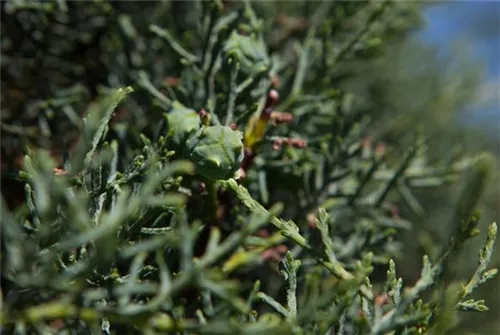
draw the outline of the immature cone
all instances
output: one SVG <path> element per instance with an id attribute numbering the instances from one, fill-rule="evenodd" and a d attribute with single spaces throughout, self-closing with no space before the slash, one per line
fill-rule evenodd
<path id="1" fill-rule="evenodd" d="M 198 115 L 195 111 L 186 107 L 176 100 L 172 105 L 172 109 L 166 116 L 169 131 L 173 131 L 172 141 L 178 146 L 183 145 L 189 136 L 197 132 L 201 125 L 200 117 Z"/>
<path id="2" fill-rule="evenodd" d="M 263 40 L 258 38 L 254 35 L 246 36 L 241 32 L 233 31 L 227 40 L 226 40 L 223 48 L 224 58 L 228 58 L 230 54 L 235 54 L 237 56 L 240 63 L 240 71 L 248 76 L 252 76 L 260 74 L 268 69 L 270 64 L 270 60 L 267 53 L 267 49 Z"/>
<path id="3" fill-rule="evenodd" d="M 188 146 L 190 158 L 196 166 L 197 173 L 211 180 L 227 179 L 233 177 L 235 173 L 239 168 L 244 156 L 244 153 L 241 133 L 233 130 L 229 127 L 225 126 L 202 127 L 189 141 Z"/>

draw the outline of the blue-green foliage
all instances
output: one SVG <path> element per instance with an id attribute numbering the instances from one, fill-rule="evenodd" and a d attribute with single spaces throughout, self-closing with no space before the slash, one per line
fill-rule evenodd
<path id="1" fill-rule="evenodd" d="M 59 112 L 72 126 L 58 132 L 78 135 L 74 148 L 59 142 L 63 155 L 50 154 L 27 139 L 22 168 L 15 175 L 25 192 L 24 203 L 10 211 L 2 196 L 2 331 L 19 334 L 67 332 L 80 334 L 441 334 L 455 327 L 457 312 L 487 310 L 485 302 L 472 299 L 473 290 L 497 273 L 488 267 L 498 226 L 491 223 L 476 271 L 467 283 L 447 287 L 442 276 L 453 256 L 467 240 L 477 235 L 478 214 L 473 211 L 490 172 L 488 155 L 457 159 L 444 166 L 428 166 L 426 148 L 430 141 L 416 132 L 414 144 L 402 155 L 367 141 L 371 126 L 370 111 L 358 108 L 354 94 L 336 84 L 342 80 L 337 71 L 345 62 L 384 53 L 384 40 L 404 39 L 419 15 L 412 4 L 404 2 L 294 2 L 285 6 L 279 2 L 232 2 L 232 7 L 220 1 L 177 2 L 93 2 L 85 5 L 62 1 L 42 3 L 10 1 L 4 6 L 8 19 L 26 12 L 51 31 L 60 29 L 97 40 L 102 75 L 98 84 L 85 81 L 83 90 L 58 91 L 67 80 L 77 86 L 83 78 L 68 79 L 63 70 L 47 79 L 57 93 L 34 89 L 38 94 L 20 114 L 35 118 L 42 129 L 50 129 L 51 116 Z M 397 232 L 414 228 L 414 223 L 394 213 L 394 204 L 404 202 L 419 216 L 424 210 L 412 192 L 419 188 L 438 187 L 459 179 L 463 170 L 471 170 L 474 176 L 466 187 L 455 220 L 455 235 L 435 255 L 423 257 L 421 275 L 414 284 L 399 278 L 395 268 L 401 247 Z M 72 22 L 86 15 L 97 19 L 85 21 L 103 28 L 101 32 L 73 30 Z M 273 14 L 289 12 L 306 16 L 307 22 L 287 15 L 280 24 Z M 290 112 L 287 122 L 279 122 L 276 112 Z M 71 49 L 71 34 L 59 42 Z M 5 64 L 24 66 L 11 56 Z M 68 67 L 90 66 L 76 61 Z M 244 135 L 256 140 L 245 145 Z M 16 39 L 9 33 L 5 45 Z M 55 43 L 48 33 L 46 45 Z M 57 132 L 45 137 L 59 139 Z"/>

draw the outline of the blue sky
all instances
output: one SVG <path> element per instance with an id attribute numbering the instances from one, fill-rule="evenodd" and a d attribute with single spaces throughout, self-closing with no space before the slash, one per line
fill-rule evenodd
<path id="1" fill-rule="evenodd" d="M 458 40 L 467 41 L 473 55 L 481 60 L 485 67 L 484 98 L 489 101 L 480 106 L 474 107 L 480 109 L 473 113 L 475 122 L 496 120 L 500 127 L 500 95 L 498 91 L 500 87 L 500 1 L 449 1 L 429 6 L 424 12 L 425 26 L 416 36 L 422 40 L 438 47 L 441 53 L 449 53 L 453 42 Z"/>

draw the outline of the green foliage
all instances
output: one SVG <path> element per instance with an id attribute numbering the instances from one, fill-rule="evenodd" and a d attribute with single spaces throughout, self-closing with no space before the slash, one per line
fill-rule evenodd
<path id="1" fill-rule="evenodd" d="M 97 85 L 87 82 L 82 85 L 92 99 L 78 91 L 62 92 L 55 77 L 52 90 L 36 89 L 36 117 L 41 125 L 52 125 L 48 110 L 60 111 L 74 127 L 45 136 L 53 141 L 76 133 L 75 147 L 59 142 L 62 156 L 40 149 L 43 143 L 27 140 L 21 131 L 16 135 L 26 143 L 22 168 L 15 175 L 24 188 L 25 200 L 11 211 L 2 195 L 2 330 L 7 333 L 146 334 L 174 333 L 193 334 L 441 334 L 454 327 L 457 313 L 486 310 L 485 301 L 472 299 L 474 289 L 496 275 L 497 269 L 488 269 L 498 228 L 492 223 L 474 275 L 462 286 L 447 283 L 444 275 L 455 253 L 477 234 L 479 218 L 474 210 L 485 184 L 491 159 L 485 156 L 455 159 L 446 165 L 429 164 L 427 149 L 432 139 L 415 133 L 404 155 L 379 145 L 374 148 L 366 139 L 373 125 L 369 111 L 356 103 L 359 97 L 347 88 L 338 72 L 348 61 L 369 59 L 388 51 L 383 42 L 404 39 L 418 14 L 412 4 L 401 2 L 344 2 L 334 5 L 329 1 L 282 4 L 239 2 L 229 6 L 221 2 L 97 2 L 82 6 L 96 19 L 85 33 L 97 40 L 100 66 L 105 75 Z M 415 191 L 451 183 L 471 168 L 473 175 L 463 194 L 453 222 L 455 230 L 445 248 L 423 258 L 420 277 L 413 285 L 396 276 L 396 261 L 402 248 L 398 233 L 420 224 L 394 214 L 394 203 L 403 200 L 416 215 L 424 212 Z M 82 14 L 80 4 L 62 2 L 42 4 L 11 1 L 6 5 L 5 16 L 29 14 L 55 31 L 59 15 L 69 24 L 59 29 L 75 28 Z M 305 11 L 309 24 L 298 24 L 292 16 L 280 24 L 273 20 L 273 12 Z M 19 115 L 31 115 L 31 99 L 20 107 Z M 101 36 L 93 35 L 95 25 L 102 28 Z M 15 121 L 24 132 L 26 126 L 21 119 Z M 8 58 L 5 64 L 15 65 L 15 58 Z M 285 101 L 279 105 L 277 90 Z M 81 76 L 71 84 L 81 85 Z M 76 69 L 79 59 L 69 66 Z"/>

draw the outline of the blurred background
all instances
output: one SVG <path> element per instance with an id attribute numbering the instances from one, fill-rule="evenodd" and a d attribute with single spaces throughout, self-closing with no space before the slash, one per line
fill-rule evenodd
<path id="1" fill-rule="evenodd" d="M 447 89 L 458 103 L 452 109 L 451 118 L 441 124 L 445 139 L 439 141 L 445 145 L 438 152 L 443 155 L 452 147 L 454 142 L 468 152 L 481 151 L 488 151 L 496 157 L 495 173 L 481 202 L 482 220 L 481 224 L 482 234 L 459 255 L 453 271 L 456 277 L 465 278 L 471 274 L 475 265 L 476 250 L 484 240 L 486 225 L 493 221 L 500 222 L 500 180 L 498 175 L 500 151 L 500 1 L 449 1 L 443 2 L 428 3 L 422 11 L 424 24 L 413 36 L 417 41 L 433 50 L 433 60 L 437 65 L 438 73 L 443 76 L 441 80 L 443 95 Z M 490 312 L 480 315 L 474 315 L 474 322 L 467 321 L 473 316 L 465 315 L 464 328 L 457 329 L 457 333 L 472 334 L 500 334 L 500 280 L 497 278 L 477 292 L 489 302 Z M 439 207 L 443 205 L 438 196 L 434 205 L 428 203 L 431 220 L 426 224 L 425 232 L 420 235 L 421 242 L 433 234 L 433 239 L 444 241 L 448 232 L 445 224 L 449 221 Z M 500 251 L 497 243 L 493 266 L 498 268 L 500 264 Z M 453 200 L 454 191 L 450 190 L 441 199 Z M 436 109 L 436 113 L 446 113 L 445 109 Z M 425 87 L 427 81 L 421 81 L 421 87 Z M 424 57 L 425 63 L 431 59 Z"/>
<path id="2" fill-rule="evenodd" d="M 454 50 L 453 45 L 461 43 L 467 45 L 471 55 L 476 61 L 481 62 L 484 68 L 484 75 L 477 103 L 464 109 L 462 117 L 465 122 L 475 126 L 481 126 L 490 125 L 491 130 L 498 130 L 500 126 L 499 122 L 500 86 L 500 1 L 466 1 L 464 2 L 454 2 L 434 3 L 423 11 L 425 26 L 420 31 L 416 33 L 416 37 L 423 42 L 436 47 L 440 55 L 447 57 L 453 56 Z"/>
<path id="3" fill-rule="evenodd" d="M 402 149 L 412 141 L 417 123 L 421 125 L 424 133 L 433 138 L 428 149 L 429 158 L 438 164 L 443 158 L 456 154 L 472 155 L 479 152 L 488 152 L 495 157 L 494 171 L 479 206 L 482 214 L 481 235 L 468 243 L 455 260 L 449 274 L 450 278 L 465 280 L 471 276 L 477 264 L 478 251 L 485 239 L 487 226 L 493 221 L 500 222 L 500 83 L 500 1 L 444 1 L 440 2 L 419 2 L 420 19 L 409 35 L 388 46 L 384 56 L 360 63 L 354 62 L 349 65 L 359 70 L 359 76 L 348 79 L 347 88 L 364 97 L 367 108 L 373 107 L 377 110 L 373 130 L 373 137 L 382 139 L 391 146 Z M 422 254 L 434 255 L 445 244 L 451 234 L 453 213 L 463 186 L 458 184 L 442 189 L 419 193 L 418 198 L 425 212 L 419 218 L 404 208 L 400 208 L 400 214 L 418 223 L 404 238 L 404 251 L 397 265 L 404 268 L 403 280 L 408 283 L 418 280 Z M 452 334 L 500 334 L 500 279 L 496 278 L 478 290 L 478 296 L 488 301 L 489 313 L 469 315 L 464 314 L 460 324 Z M 500 267 L 500 249 L 497 245 L 492 266 Z"/>

